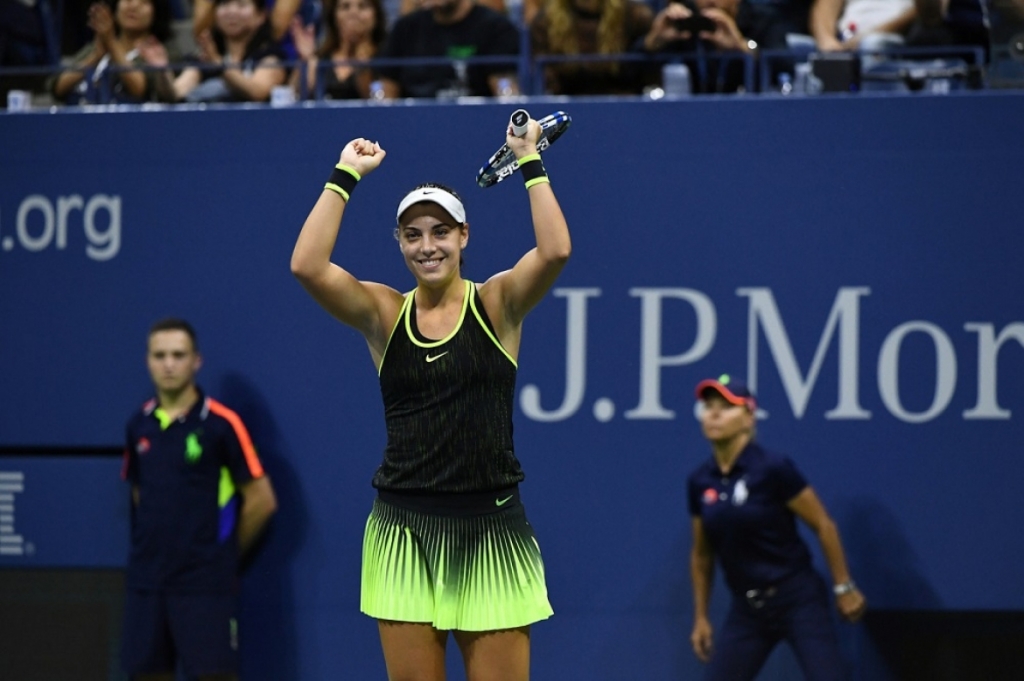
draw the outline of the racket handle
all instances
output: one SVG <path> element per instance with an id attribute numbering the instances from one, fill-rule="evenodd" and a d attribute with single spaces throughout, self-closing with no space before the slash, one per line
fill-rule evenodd
<path id="1" fill-rule="evenodd" d="M 512 134 L 517 137 L 521 137 L 526 133 L 530 119 L 529 113 L 523 109 L 518 109 L 511 114 L 510 121 L 510 126 L 512 130 Z"/>

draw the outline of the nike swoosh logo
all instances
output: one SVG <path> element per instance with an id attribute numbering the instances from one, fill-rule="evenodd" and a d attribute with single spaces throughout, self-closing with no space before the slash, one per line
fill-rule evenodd
<path id="1" fill-rule="evenodd" d="M 426 362 L 429 363 L 433 362 L 448 354 L 448 351 L 447 351 L 435 356 L 430 356 L 429 354 L 426 358 Z"/>
<path id="2" fill-rule="evenodd" d="M 495 502 L 496 506 L 502 506 L 509 501 L 515 496 L 511 495 L 503 499 L 496 499 Z"/>

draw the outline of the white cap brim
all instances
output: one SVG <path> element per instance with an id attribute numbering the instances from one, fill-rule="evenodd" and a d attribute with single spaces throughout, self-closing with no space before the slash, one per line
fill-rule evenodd
<path id="1" fill-rule="evenodd" d="M 461 201 L 451 193 L 438 187 L 422 187 L 413 190 L 403 198 L 398 207 L 396 218 L 397 221 L 405 211 L 414 204 L 424 202 L 432 202 L 442 207 L 457 223 L 462 224 L 466 222 L 465 209 Z"/>

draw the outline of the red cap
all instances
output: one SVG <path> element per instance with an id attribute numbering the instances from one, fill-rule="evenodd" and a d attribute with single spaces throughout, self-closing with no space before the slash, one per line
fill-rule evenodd
<path id="1" fill-rule="evenodd" d="M 694 390 L 698 399 L 703 400 L 708 390 L 713 390 L 722 396 L 727 401 L 733 404 L 746 406 L 753 412 L 756 408 L 756 398 L 743 381 L 731 378 L 728 374 L 724 374 L 717 379 L 706 379 L 699 382 Z"/>

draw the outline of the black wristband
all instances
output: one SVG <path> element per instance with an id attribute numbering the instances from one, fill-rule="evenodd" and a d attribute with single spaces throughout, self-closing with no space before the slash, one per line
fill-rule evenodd
<path id="1" fill-rule="evenodd" d="M 356 170 L 340 163 L 337 164 L 324 188 L 336 192 L 347 202 L 359 181 L 362 178 Z"/>
<path id="2" fill-rule="evenodd" d="M 544 167 L 539 154 L 532 154 L 520 160 L 519 168 L 523 176 L 527 188 L 542 182 L 549 181 Z"/>

